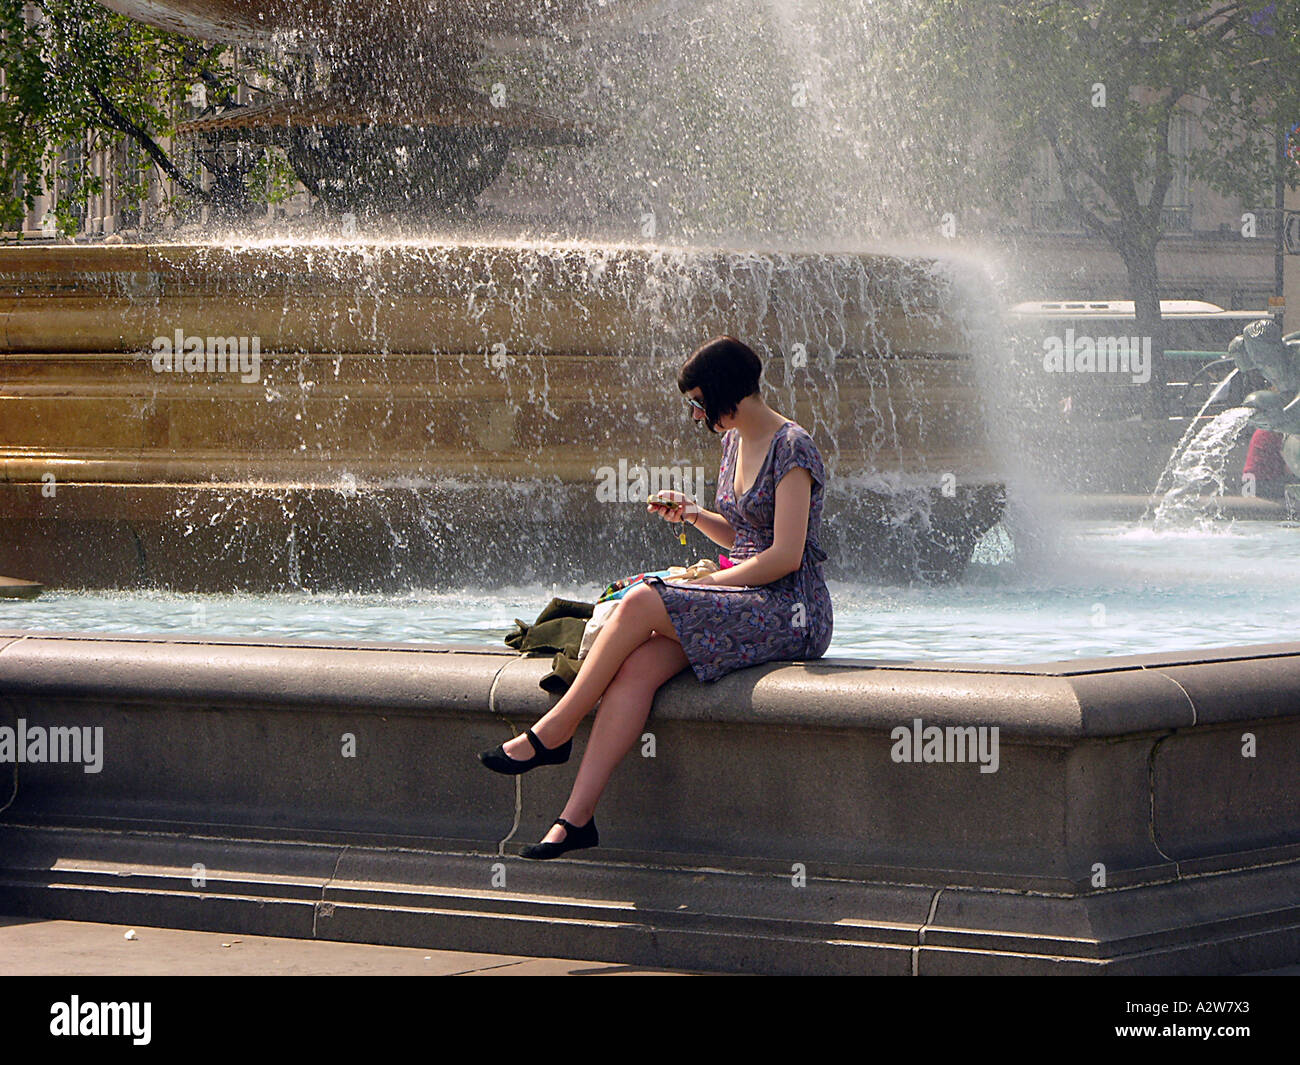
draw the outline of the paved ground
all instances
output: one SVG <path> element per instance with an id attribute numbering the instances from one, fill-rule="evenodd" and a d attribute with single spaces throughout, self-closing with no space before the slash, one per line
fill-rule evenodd
<path id="1" fill-rule="evenodd" d="M 685 971 L 653 969 L 609 963 L 487 954 L 218 933 L 135 926 L 0 916 L 0 976 L 240 975 L 693 975 Z M 1300 976 L 1300 965 L 1250 975 Z M 135 931 L 135 939 L 126 939 L 127 931 Z"/>
<path id="2" fill-rule="evenodd" d="M 0 916 L 0 975 L 569 975 L 690 975 L 685 973 L 598 962 L 523 957 L 217 933 L 134 926 L 135 940 L 125 938 L 132 926 Z"/>

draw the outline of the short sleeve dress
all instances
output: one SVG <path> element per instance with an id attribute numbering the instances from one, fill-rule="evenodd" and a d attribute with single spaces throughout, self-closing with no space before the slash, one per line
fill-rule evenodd
<path id="1" fill-rule="evenodd" d="M 725 431 L 716 500 L 717 509 L 737 532 L 730 556 L 739 563 L 773 545 L 776 487 L 794 465 L 809 469 L 812 479 L 809 519 L 801 568 L 769 584 L 755 587 L 690 585 L 647 576 L 646 583 L 658 590 L 691 667 L 700 681 L 713 681 L 735 670 L 775 660 L 804 660 L 822 657 L 830 644 L 833 624 L 831 599 L 821 569 L 827 556 L 819 544 L 825 477 L 820 452 L 805 429 L 789 420 L 775 432 L 766 457 L 751 488 L 738 499 L 734 491 L 734 471 L 740 442 L 735 429 Z"/>

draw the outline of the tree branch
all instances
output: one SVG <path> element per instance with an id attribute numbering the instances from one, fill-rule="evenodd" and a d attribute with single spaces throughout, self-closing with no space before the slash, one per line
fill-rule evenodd
<path id="1" fill-rule="evenodd" d="M 1241 4 L 1235 2 L 1226 4 L 1222 7 L 1186 24 L 1185 28 L 1194 31 L 1198 30 L 1218 18 L 1229 13 L 1240 14 Z"/>
<path id="2" fill-rule="evenodd" d="M 1072 153 L 1074 161 L 1073 169 L 1084 173 L 1103 192 L 1111 198 L 1117 209 L 1121 210 L 1125 199 L 1124 190 L 1119 187 L 1118 180 L 1112 177 L 1108 169 L 1103 168 L 1081 153 Z"/>
<path id="3" fill-rule="evenodd" d="M 1040 123 L 1040 130 L 1048 140 L 1057 159 L 1063 178 L 1066 173 L 1080 172 L 1086 176 L 1104 193 L 1109 196 L 1119 209 L 1122 199 L 1107 172 L 1101 169 L 1091 160 L 1076 151 L 1071 151 L 1067 160 L 1065 147 L 1045 123 Z"/>
<path id="4" fill-rule="evenodd" d="M 136 140 L 159 168 L 188 193 L 207 203 L 212 198 L 208 193 L 185 176 L 176 166 L 151 136 L 141 127 L 120 111 L 97 86 L 91 85 L 89 89 L 90 94 L 102 110 L 108 122 L 112 127 Z"/>
<path id="5" fill-rule="evenodd" d="M 1071 208 L 1091 235 L 1104 239 L 1113 244 L 1117 244 L 1116 234 L 1112 234 L 1111 227 L 1085 206 L 1073 188 L 1069 179 L 1070 169 L 1065 159 L 1057 136 L 1045 127 L 1043 131 L 1056 158 L 1061 173 L 1062 185 Z"/>

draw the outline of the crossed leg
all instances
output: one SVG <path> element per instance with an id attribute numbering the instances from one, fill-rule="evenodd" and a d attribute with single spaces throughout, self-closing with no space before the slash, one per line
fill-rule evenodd
<path id="1" fill-rule="evenodd" d="M 584 825 L 589 821 L 614 769 L 641 734 L 655 695 L 659 687 L 690 664 L 679 642 L 667 636 L 656 634 L 636 648 L 623 663 L 601 698 L 586 748 L 568 800 L 560 815 L 574 825 Z M 561 842 L 568 833 L 563 826 L 555 823 L 544 838 L 545 842 Z"/>
<path id="2" fill-rule="evenodd" d="M 595 706 L 628 657 L 639 647 L 657 633 L 676 642 L 675 632 L 661 598 L 653 588 L 641 584 L 627 592 L 598 634 L 573 683 L 560 699 L 533 727 L 534 733 L 545 747 L 554 748 L 572 737 L 581 721 Z M 512 758 L 523 760 L 530 758 L 535 752 L 527 736 L 521 733 L 504 744 L 505 753 Z M 682 665 L 688 663 L 682 652 Z"/>
<path id="3" fill-rule="evenodd" d="M 542 745 L 552 749 L 572 737 L 582 720 L 599 701 L 600 706 L 569 800 L 560 816 L 574 824 L 587 824 L 613 770 L 639 735 L 658 687 L 689 665 L 658 592 L 643 584 L 629 591 L 598 634 L 573 684 L 557 703 L 532 728 Z M 523 733 L 503 745 L 507 756 L 523 760 L 531 757 L 535 750 Z M 567 831 L 556 823 L 542 842 L 563 841 Z"/>

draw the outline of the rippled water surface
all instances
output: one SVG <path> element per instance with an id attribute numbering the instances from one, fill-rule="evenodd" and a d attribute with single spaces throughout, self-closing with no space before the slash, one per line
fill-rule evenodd
<path id="1" fill-rule="evenodd" d="M 1300 631 L 1300 529 L 1279 523 L 1239 522 L 1208 532 L 1155 532 L 1136 525 L 1075 523 L 1059 538 L 1052 561 L 1030 568 L 1012 563 L 972 566 L 964 582 L 940 587 L 898 587 L 829 582 L 835 609 L 834 638 L 828 655 L 881 660 L 936 660 L 1023 663 L 1293 640 Z M 594 602 L 601 588 L 586 584 L 519 587 L 493 591 L 419 592 L 400 596 L 295 594 L 208 596 L 155 593 L 50 590 L 33 601 L 0 600 L 0 629 L 241 637 L 485 644 L 500 647 L 515 618 L 531 622 L 553 595 Z"/>

